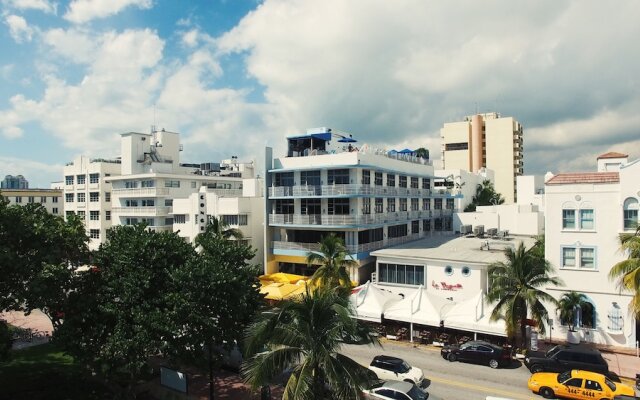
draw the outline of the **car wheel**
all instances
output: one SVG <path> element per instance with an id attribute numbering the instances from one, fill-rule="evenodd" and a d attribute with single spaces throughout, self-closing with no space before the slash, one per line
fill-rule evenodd
<path id="1" fill-rule="evenodd" d="M 551 399 L 555 397 L 555 395 L 552 389 L 548 387 L 543 387 L 539 389 L 539 394 L 543 397 L 549 399 Z"/>
<path id="2" fill-rule="evenodd" d="M 533 364 L 530 369 L 531 373 L 535 373 L 544 372 L 544 367 L 538 364 Z"/>
<path id="3" fill-rule="evenodd" d="M 493 369 L 494 369 L 498 368 L 499 364 L 497 360 L 493 359 L 492 358 L 489 362 L 489 366 Z"/>
<path id="4" fill-rule="evenodd" d="M 449 353 L 448 358 L 448 359 L 450 362 L 454 362 L 457 361 L 457 355 L 453 353 Z"/>

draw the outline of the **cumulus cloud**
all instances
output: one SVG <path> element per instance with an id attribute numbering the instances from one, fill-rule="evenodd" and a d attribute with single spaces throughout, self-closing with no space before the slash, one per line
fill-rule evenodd
<path id="1" fill-rule="evenodd" d="M 133 6 L 142 9 L 146 9 L 151 8 L 153 4 L 152 0 L 73 0 L 69 5 L 64 17 L 68 21 L 79 24 L 88 22 L 94 19 L 105 18 L 117 14 L 126 8 Z"/>
<path id="2" fill-rule="evenodd" d="M 18 43 L 28 42 L 31 41 L 35 31 L 32 27 L 29 26 L 27 22 L 23 17 L 15 15 L 7 15 L 5 18 L 5 24 L 9 27 L 9 31 L 12 38 Z"/>
<path id="3" fill-rule="evenodd" d="M 55 14 L 56 12 L 57 5 L 47 0 L 3 0 L 2 2 L 9 7 L 22 10 L 26 10 L 30 9 L 42 11 L 48 13 Z"/>

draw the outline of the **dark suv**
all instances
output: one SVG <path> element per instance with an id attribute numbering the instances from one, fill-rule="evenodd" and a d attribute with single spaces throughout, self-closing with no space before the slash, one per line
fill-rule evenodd
<path id="1" fill-rule="evenodd" d="M 609 370 L 608 365 L 598 350 L 589 347 L 577 345 L 559 345 L 554 347 L 545 353 L 541 352 L 529 352 L 525 358 L 525 364 L 532 373 L 543 372 L 562 372 L 572 370 L 584 370 L 609 375 Z"/>

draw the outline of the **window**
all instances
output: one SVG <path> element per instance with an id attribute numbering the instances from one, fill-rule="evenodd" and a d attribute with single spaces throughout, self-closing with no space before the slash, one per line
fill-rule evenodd
<path id="1" fill-rule="evenodd" d="M 125 218 L 125 225 L 134 225 L 138 223 L 138 218 Z"/>
<path id="2" fill-rule="evenodd" d="M 125 206 L 128 207 L 137 207 L 138 205 L 138 200 L 125 200 Z"/>
<path id="3" fill-rule="evenodd" d="M 400 211 L 407 211 L 407 199 L 405 198 L 400 198 Z"/>
<path id="4" fill-rule="evenodd" d="M 565 209 L 561 211 L 563 212 L 562 225 L 563 229 L 574 229 L 576 228 L 575 221 L 575 210 L 567 209 Z"/>
<path id="5" fill-rule="evenodd" d="M 445 144 L 445 150 L 448 151 L 467 150 L 468 148 L 468 143 L 466 142 L 461 142 L 459 143 L 449 143 Z"/>
<path id="6" fill-rule="evenodd" d="M 230 226 L 237 226 L 239 222 L 238 219 L 238 215 L 222 215 L 222 222 Z"/>
<path id="7" fill-rule="evenodd" d="M 422 199 L 422 209 L 425 210 L 430 210 L 431 206 L 431 200 L 429 199 Z"/>
<path id="8" fill-rule="evenodd" d="M 321 185 L 320 171 L 303 171 L 300 173 L 301 181 L 301 185 L 313 186 L 317 186 Z"/>
<path id="9" fill-rule="evenodd" d="M 387 201 L 387 211 L 390 212 L 395 212 L 396 210 L 396 199 L 394 198 L 388 198 Z"/>
<path id="10" fill-rule="evenodd" d="M 17 203 L 22 203 L 22 197 L 20 196 L 16 196 L 15 201 Z"/>
<path id="11" fill-rule="evenodd" d="M 180 181 L 176 180 L 165 180 L 165 187 L 170 188 L 180 188 Z"/>
<path id="12" fill-rule="evenodd" d="M 173 199 L 165 199 L 164 204 L 165 207 L 169 207 L 173 206 Z"/>
<path id="13" fill-rule="evenodd" d="M 579 378 L 572 378 L 565 382 L 564 381 L 564 385 L 573 387 L 580 388 L 582 387 L 582 382 L 583 380 Z"/>
<path id="14" fill-rule="evenodd" d="M 371 212 L 371 199 L 369 198 L 363 198 L 363 203 L 362 214 L 370 214 Z"/>
<path id="15" fill-rule="evenodd" d="M 321 214 L 321 203 L 320 199 L 301 199 L 301 214 L 306 215 L 317 215 Z"/>
<path id="16" fill-rule="evenodd" d="M 99 179 L 100 175 L 99 173 L 93 173 L 89 175 L 89 180 L 90 184 L 94 184 L 99 183 Z"/>
<path id="17" fill-rule="evenodd" d="M 34 203 L 34 198 L 33 196 L 29 196 L 28 199 L 28 203 Z"/>
<path id="18" fill-rule="evenodd" d="M 422 189 L 430 189 L 430 187 L 431 183 L 429 178 L 422 178 Z"/>
<path id="19" fill-rule="evenodd" d="M 463 276 L 468 277 L 470 275 L 471 271 L 469 267 L 468 266 L 464 266 L 461 271 Z"/>
<path id="20" fill-rule="evenodd" d="M 596 252 L 594 247 L 564 247 L 561 249 L 562 253 L 562 268 L 596 269 Z"/>
<path id="21" fill-rule="evenodd" d="M 58 203 L 58 198 L 57 196 L 53 196 L 52 199 L 52 203 Z"/>
<path id="22" fill-rule="evenodd" d="M 407 176 L 401 175 L 399 177 L 399 187 L 403 188 L 407 188 Z"/>
<path id="23" fill-rule="evenodd" d="M 151 207 L 155 206 L 155 199 L 144 199 L 140 200 L 141 207 Z"/>
<path id="24" fill-rule="evenodd" d="M 66 193 L 65 196 L 65 202 L 69 203 L 74 201 L 74 194 L 72 193 Z"/>
<path id="25" fill-rule="evenodd" d="M 444 270 L 445 274 L 449 276 L 451 276 L 453 273 L 453 268 L 450 266 L 446 266 Z"/>
<path id="26" fill-rule="evenodd" d="M 438 198 L 439 199 L 434 199 L 434 209 L 439 210 L 443 209 L 442 208 L 442 199 Z"/>
<path id="27" fill-rule="evenodd" d="M 381 172 L 375 172 L 375 176 L 374 177 L 375 181 L 374 182 L 375 186 L 382 186 L 383 182 L 383 177 Z"/>
<path id="28" fill-rule="evenodd" d="M 378 277 L 380 282 L 414 285 L 423 285 L 425 280 L 424 273 L 424 267 L 421 265 L 412 265 L 394 264 L 380 263 L 378 266 Z"/>
<path id="29" fill-rule="evenodd" d="M 97 221 L 100 219 L 99 214 L 101 213 L 98 211 L 90 211 L 90 220 Z"/>
<path id="30" fill-rule="evenodd" d="M 454 199 L 450 198 L 447 198 L 446 200 L 446 204 L 445 206 L 447 210 L 453 210 L 454 208 Z"/>
<path id="31" fill-rule="evenodd" d="M 99 192 L 90 192 L 90 202 L 98 202 L 99 200 Z"/>
<path id="32" fill-rule="evenodd" d="M 275 210 L 276 214 L 293 214 L 294 212 L 294 200 L 292 199 L 283 199 L 281 200 L 276 200 L 275 203 Z"/>
<path id="33" fill-rule="evenodd" d="M 153 180 L 145 180 L 141 181 L 141 187 L 144 188 L 151 188 L 155 187 L 155 181 Z M 191 186 L 194 187 L 196 186 Z"/>
<path id="34" fill-rule="evenodd" d="M 411 222 L 411 233 L 414 234 L 418 234 L 419 232 L 419 225 L 420 227 L 419 221 L 416 220 Z"/>
<path id="35" fill-rule="evenodd" d="M 562 263 L 563 267 L 576 267 L 575 248 L 563 248 L 562 251 Z"/>
<path id="36" fill-rule="evenodd" d="M 77 184 L 80 185 L 84 185 L 86 182 L 86 175 L 82 174 L 84 175 L 77 175 L 76 180 L 77 178 Z"/>
<path id="37" fill-rule="evenodd" d="M 330 198 L 328 201 L 328 215 L 349 215 L 349 199 L 339 199 Z"/>
<path id="38" fill-rule="evenodd" d="M 84 221 L 85 219 L 85 211 L 78 211 L 77 214 L 79 218 L 79 219 Z"/>
<path id="39" fill-rule="evenodd" d="M 391 187 L 395 187 L 395 175 L 393 174 L 387 174 L 387 186 Z"/>
<path id="40" fill-rule="evenodd" d="M 73 175 L 68 175 L 70 176 L 65 176 L 65 184 L 68 185 L 73 185 L 74 181 L 74 179 Z"/>
<path id="41" fill-rule="evenodd" d="M 374 229 L 360 231 L 358 233 L 358 244 L 364 244 L 381 241 L 383 240 L 383 228 L 378 228 Z"/>
<path id="42" fill-rule="evenodd" d="M 426 232 L 431 231 L 431 221 L 427 219 L 423 220 L 423 232 L 424 230 Z"/>
<path id="43" fill-rule="evenodd" d="M 330 170 L 326 173 L 328 173 L 328 183 L 329 185 L 336 184 L 349 184 L 349 170 L 347 169 L 339 169 L 335 170 Z"/>
<path id="44" fill-rule="evenodd" d="M 248 217 L 246 214 L 242 214 L 238 216 L 239 218 L 238 226 L 244 226 L 248 225 Z"/>
<path id="45" fill-rule="evenodd" d="M 418 211 L 419 209 L 419 199 L 417 198 L 412 198 L 411 201 L 411 211 Z"/>
<path id="46" fill-rule="evenodd" d="M 74 215 L 76 214 L 72 211 L 66 211 L 66 213 L 65 214 L 67 219 L 71 217 L 73 215 Z"/>
<path id="47" fill-rule="evenodd" d="M 197 187 L 197 183 L 195 181 L 191 181 L 191 188 L 195 188 Z"/>
<path id="48" fill-rule="evenodd" d="M 415 177 L 411 177 L 411 182 L 410 187 L 413 188 L 417 189 L 419 186 L 419 178 Z"/>
<path id="49" fill-rule="evenodd" d="M 591 269 L 595 268 L 595 259 L 594 257 L 595 253 L 595 249 L 591 248 L 582 248 L 580 249 L 581 261 L 581 268 L 587 268 Z"/>
<path id="50" fill-rule="evenodd" d="M 86 201 L 86 197 L 85 193 L 77 193 L 77 202 L 81 202 L 81 203 Z"/>
<path id="51" fill-rule="evenodd" d="M 407 226 L 406 224 L 400 224 L 402 225 L 390 226 L 388 228 L 388 237 L 390 238 L 403 237 L 407 236 L 408 231 Z"/>
<path id="52" fill-rule="evenodd" d="M 110 221 L 111 219 L 111 211 L 105 211 L 105 220 Z"/>
<path id="53" fill-rule="evenodd" d="M 99 239 L 100 237 L 100 230 L 98 229 L 90 229 L 90 238 L 95 239 Z"/>
<path id="54" fill-rule="evenodd" d="M 591 380 L 587 379 L 585 382 L 585 389 L 598 391 L 602 391 L 602 388 L 600 384 L 596 381 Z"/>
<path id="55" fill-rule="evenodd" d="M 362 170 L 362 184 L 365 185 L 370 185 L 370 170 Z"/>
<path id="56" fill-rule="evenodd" d="M 52 208 L 52 213 L 54 214 L 58 214 L 58 208 L 54 208 L 56 207 Z"/>
<path id="57" fill-rule="evenodd" d="M 138 182 L 134 181 L 125 181 L 125 188 L 130 189 L 137 188 L 138 186 Z"/>
<path id="58" fill-rule="evenodd" d="M 292 172 L 286 172 L 284 173 L 276 173 L 275 176 L 275 186 L 281 186 L 290 187 L 294 186 L 294 173 Z"/>
<path id="59" fill-rule="evenodd" d="M 174 215 L 174 223 L 178 224 L 182 224 L 186 223 L 186 216 L 184 215 Z"/>
<path id="60" fill-rule="evenodd" d="M 383 211 L 383 198 L 376 198 L 375 201 L 375 212 L 378 213 L 382 213 Z"/>
<path id="61" fill-rule="evenodd" d="M 110 202 L 111 200 L 111 193 L 109 192 L 104 192 L 104 201 L 106 202 Z"/>
<path id="62" fill-rule="evenodd" d="M 46 196 L 41 196 L 40 199 L 40 203 L 44 203 L 43 204 L 47 202 L 47 200 Z"/>
<path id="63" fill-rule="evenodd" d="M 638 225 L 638 211 L 639 207 L 638 200 L 634 198 L 627 198 L 624 202 L 623 208 L 624 230 L 630 230 L 635 229 Z"/>
<path id="64" fill-rule="evenodd" d="M 581 209 L 580 212 L 580 229 L 594 229 L 594 213 L 593 209 Z"/>

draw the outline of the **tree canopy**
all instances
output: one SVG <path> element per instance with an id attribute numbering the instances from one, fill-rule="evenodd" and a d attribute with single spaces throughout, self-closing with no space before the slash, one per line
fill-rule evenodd
<path id="1" fill-rule="evenodd" d="M 475 211 L 477 206 L 481 206 L 496 205 L 503 204 L 505 200 L 504 199 L 501 194 L 496 192 L 494 185 L 490 180 L 485 180 L 480 184 L 476 185 L 476 192 L 470 204 L 468 204 L 464 211 L 466 212 Z"/>
<path id="2" fill-rule="evenodd" d="M 609 278 L 616 281 L 620 290 L 630 292 L 634 295 L 629 307 L 631 312 L 638 318 L 640 318 L 640 227 L 638 227 L 635 233 L 628 233 L 620 235 L 620 251 L 627 255 L 627 259 L 615 264 L 611 269 L 609 273 Z"/>
<path id="3" fill-rule="evenodd" d="M 318 265 L 317 269 L 314 273 L 311 279 L 311 283 L 315 285 L 330 287 L 341 287 L 348 291 L 351 287 L 351 281 L 349 273 L 347 269 L 352 268 L 357 266 L 357 262 L 352 259 L 345 245 L 343 240 L 334 233 L 323 237 L 320 243 L 320 250 L 317 252 L 310 252 L 307 256 L 307 262 L 309 266 Z"/>

